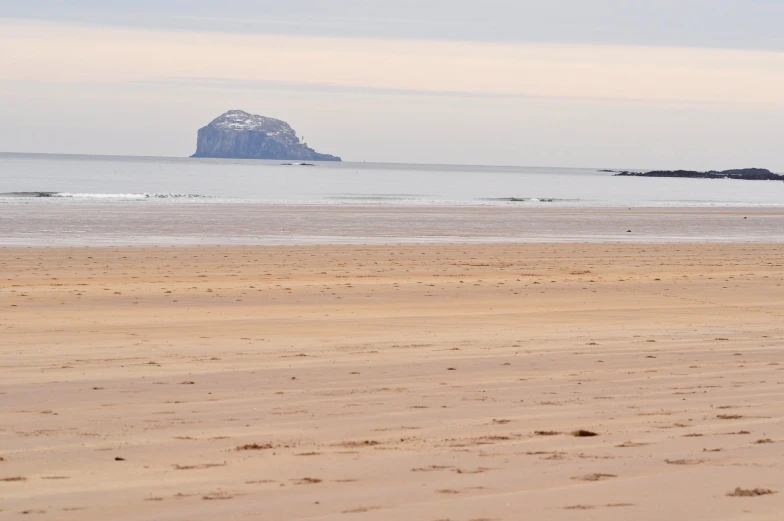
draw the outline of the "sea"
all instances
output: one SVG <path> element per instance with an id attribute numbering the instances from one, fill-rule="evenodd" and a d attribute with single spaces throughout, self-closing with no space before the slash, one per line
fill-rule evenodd
<path id="1" fill-rule="evenodd" d="M 371 163 L 303 163 L 279 161 L 0 153 L 0 247 L 60 246 L 273 245 L 523 242 L 784 242 L 784 182 L 729 180 L 623 177 L 593 168 L 393 164 Z"/>

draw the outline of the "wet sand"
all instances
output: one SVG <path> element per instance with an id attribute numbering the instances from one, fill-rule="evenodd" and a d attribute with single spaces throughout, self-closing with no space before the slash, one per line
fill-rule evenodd
<path id="1" fill-rule="evenodd" d="M 70 520 L 400 520 L 780 520 L 784 507 L 784 364 L 784 247 L 775 244 L 609 245 L 529 245 L 333 246 L 241 248 L 0 248 L 0 518 Z"/>
<path id="2" fill-rule="evenodd" d="M 561 206 L 556 203 L 511 203 L 498 206 L 401 205 L 293 205 L 217 202 L 210 203 L 157 201 L 87 202 L 51 199 L 34 199 L 13 203 L 0 203 L 0 246 L 24 247 L 123 246 L 250 246 L 436 244 L 475 243 L 756 243 L 784 244 L 784 207 L 637 207 Z"/>

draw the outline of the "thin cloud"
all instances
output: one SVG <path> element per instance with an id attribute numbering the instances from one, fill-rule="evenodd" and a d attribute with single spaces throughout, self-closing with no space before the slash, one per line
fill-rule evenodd
<path id="1" fill-rule="evenodd" d="M 255 35 L 233 35 L 118 29 L 109 30 L 50 23 L 0 23 L 0 45 L 9 52 L 0 53 L 0 79 L 63 82 L 129 82 L 170 80 L 174 78 L 214 78 L 235 81 L 322 85 L 332 88 L 385 90 L 389 92 L 431 92 L 445 95 L 580 99 L 587 100 L 630 100 L 670 102 L 783 105 L 784 53 L 649 47 L 419 41 Z"/>
<path id="2" fill-rule="evenodd" d="M 272 80 L 260 81 L 225 78 L 193 77 L 189 78 L 168 78 L 157 80 L 134 82 L 143 86 L 159 86 L 179 88 L 198 88 L 218 90 L 272 91 L 352 94 L 409 97 L 432 97 L 447 98 L 523 100 L 588 102 L 613 104 L 646 105 L 723 110 L 730 110 L 739 106 L 754 110 L 764 110 L 778 106 L 784 107 L 784 99 L 781 104 L 771 103 L 756 103 L 750 100 L 742 100 L 732 103 L 712 101 L 701 99 L 661 99 L 638 97 L 621 97 L 566 95 L 561 96 L 506 93 L 455 91 L 448 90 L 440 91 L 417 89 L 366 87 L 325 83 L 276 81 Z"/>

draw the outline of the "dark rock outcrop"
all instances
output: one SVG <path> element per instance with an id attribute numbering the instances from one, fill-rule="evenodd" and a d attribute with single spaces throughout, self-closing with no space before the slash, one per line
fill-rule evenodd
<path id="1" fill-rule="evenodd" d="M 715 179 L 765 180 L 775 180 L 784 181 L 784 175 L 776 174 L 766 169 L 752 168 L 746 169 L 738 169 L 719 171 L 710 171 L 704 172 L 684 170 L 639 172 L 622 171 L 615 174 L 617 176 L 658 177 L 696 178 Z"/>
<path id="2" fill-rule="evenodd" d="M 340 157 L 318 153 L 300 141 L 295 132 L 286 122 L 237 110 L 232 110 L 222 115 L 198 131 L 197 152 L 191 157 L 202 158 L 267 159 L 301 161 L 341 161 Z"/>

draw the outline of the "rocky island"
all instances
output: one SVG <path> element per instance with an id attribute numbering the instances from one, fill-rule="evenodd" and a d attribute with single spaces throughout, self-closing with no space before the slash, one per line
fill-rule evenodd
<path id="1" fill-rule="evenodd" d="M 684 170 L 639 172 L 603 170 L 606 172 L 614 172 L 616 176 L 658 177 L 669 177 L 711 179 L 729 179 L 752 180 L 775 180 L 784 181 L 784 175 L 776 174 L 766 169 L 754 168 L 749 168 L 745 169 L 738 169 L 719 171 L 710 171 L 704 172 Z"/>
<path id="2" fill-rule="evenodd" d="M 220 116 L 198 131 L 197 148 L 194 158 L 268 159 L 277 160 L 304 161 L 341 161 L 340 157 L 319 153 L 308 147 L 306 143 L 302 142 L 288 123 L 277 119 L 252 114 L 239 110 L 232 110 Z"/>

